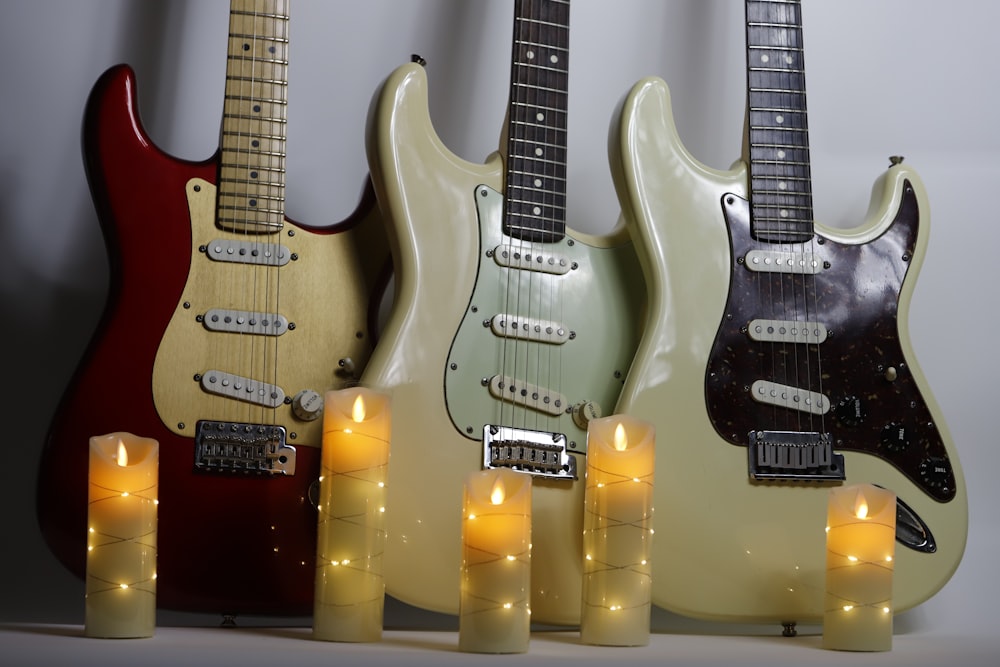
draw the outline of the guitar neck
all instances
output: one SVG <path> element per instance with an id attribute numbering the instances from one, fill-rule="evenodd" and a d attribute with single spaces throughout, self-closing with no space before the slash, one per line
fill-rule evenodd
<path id="1" fill-rule="evenodd" d="M 795 243 L 807 241 L 813 235 L 813 215 L 800 4 L 798 0 L 746 0 L 749 125 L 749 148 L 752 232 L 757 241 L 779 243 Z"/>
<path id="2" fill-rule="evenodd" d="M 284 224 L 284 212 L 289 0 L 232 0 L 231 6 L 224 110 L 223 114 L 217 220 L 220 227 L 236 232 L 257 233 L 278 232 Z"/>
<path id="3" fill-rule="evenodd" d="M 516 0 L 514 28 L 506 172 L 506 206 L 503 232 L 520 240 L 552 243 L 563 239 L 566 227 L 566 169 L 568 81 L 569 0 Z"/>

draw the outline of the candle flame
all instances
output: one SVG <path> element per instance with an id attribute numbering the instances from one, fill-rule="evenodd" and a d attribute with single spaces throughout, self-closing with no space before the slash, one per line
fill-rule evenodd
<path id="1" fill-rule="evenodd" d="M 364 402 L 362 396 L 358 395 L 354 402 L 352 410 L 352 418 L 354 422 L 359 423 L 363 422 L 366 415 Z"/>
<path id="2" fill-rule="evenodd" d="M 491 503 L 494 505 L 498 505 L 503 503 L 505 498 L 505 490 L 502 481 L 498 478 L 493 486 L 490 497 Z"/>
<path id="3" fill-rule="evenodd" d="M 868 505 L 862 492 L 859 491 L 857 497 L 855 505 L 855 513 L 858 519 L 866 519 L 868 515 Z"/>
<path id="4" fill-rule="evenodd" d="M 124 467 L 128 465 L 128 459 L 127 450 L 122 440 L 120 438 L 118 442 L 118 447 L 116 461 L 118 465 Z"/>
<path id="5" fill-rule="evenodd" d="M 626 432 L 622 423 L 617 424 L 614 434 L 614 446 L 616 450 L 623 451 L 626 449 L 628 444 Z"/>

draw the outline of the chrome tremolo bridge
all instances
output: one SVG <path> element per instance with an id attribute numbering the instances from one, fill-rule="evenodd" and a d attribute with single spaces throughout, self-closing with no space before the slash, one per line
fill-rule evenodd
<path id="1" fill-rule="evenodd" d="M 815 481 L 842 481 L 846 479 L 843 455 L 833 451 L 831 435 L 813 432 L 772 431 L 752 431 L 749 437 L 749 474 L 752 479 L 760 480 Z"/>
<path id="2" fill-rule="evenodd" d="M 282 426 L 205 420 L 201 420 L 196 423 L 195 444 L 195 469 L 200 471 L 273 475 L 295 475 L 296 449 L 286 444 L 286 431 Z"/>
<path id="3" fill-rule="evenodd" d="M 483 440 L 484 452 L 483 465 L 485 469 L 502 468 L 509 468 L 516 471 L 548 478 L 572 480 L 577 478 L 576 458 L 567 451 L 565 434 L 545 432 L 486 424 L 484 428 Z"/>

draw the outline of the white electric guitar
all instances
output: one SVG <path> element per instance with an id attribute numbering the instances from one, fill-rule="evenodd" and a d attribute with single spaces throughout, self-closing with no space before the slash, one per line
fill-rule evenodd
<path id="1" fill-rule="evenodd" d="M 396 296 L 386 326 L 361 379 L 362 384 L 389 390 L 393 398 L 393 428 L 388 487 L 384 571 L 387 592 L 402 601 L 433 611 L 458 613 L 462 482 L 469 472 L 502 465 L 533 475 L 532 619 L 537 622 L 574 624 L 580 615 L 583 479 L 587 420 L 612 412 L 638 341 L 644 290 L 634 250 L 622 226 L 602 238 L 570 231 L 565 223 L 568 35 L 568 0 L 516 0 L 508 125 L 502 150 L 478 165 L 452 155 L 435 133 L 429 119 L 426 72 L 416 63 L 394 70 L 376 95 L 368 129 L 368 154 L 373 181 L 388 227 L 393 254 Z"/>
<path id="2" fill-rule="evenodd" d="M 628 94 L 612 127 L 611 156 L 616 187 L 647 283 L 649 299 L 644 334 L 617 409 L 654 422 L 657 432 L 653 601 L 659 606 L 695 618 L 745 622 L 810 622 L 823 615 L 826 503 L 830 486 L 870 482 L 893 490 L 898 497 L 894 611 L 903 611 L 929 598 L 950 579 L 963 554 L 967 530 L 967 492 L 948 430 L 913 355 L 906 327 L 910 297 L 928 243 L 928 201 L 920 178 L 897 157 L 875 185 L 866 222 L 849 230 L 824 228 L 813 221 L 799 1 L 747 1 L 748 93 L 747 155 L 730 172 L 700 165 L 681 145 L 672 119 L 668 89 L 660 78 L 642 79 Z"/>

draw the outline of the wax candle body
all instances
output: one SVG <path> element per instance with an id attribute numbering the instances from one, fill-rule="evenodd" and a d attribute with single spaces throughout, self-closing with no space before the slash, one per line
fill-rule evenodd
<path id="1" fill-rule="evenodd" d="M 313 636 L 320 640 L 361 642 L 380 640 L 382 635 L 384 596 L 382 561 L 385 544 L 384 515 L 391 426 L 390 403 L 386 395 L 364 388 L 351 388 L 325 393 L 324 416 L 317 532 L 317 567 L 314 596 Z"/>
<path id="2" fill-rule="evenodd" d="M 653 425 L 626 415 L 615 415 L 590 421 L 588 429 L 583 547 L 584 553 L 580 640 L 589 644 L 631 646 L 648 645 L 651 599 L 652 512 L 655 438 Z"/>
<path id="3" fill-rule="evenodd" d="M 895 535 L 896 499 L 894 492 L 867 484 L 831 489 L 829 496 L 826 547 L 826 585 L 822 643 L 824 648 L 860 651 L 883 651 L 891 649 L 893 620 L 892 593 Z"/>
<path id="4" fill-rule="evenodd" d="M 530 634 L 530 553 L 531 531 L 531 476 L 504 469 L 473 472 L 465 480 L 462 519 L 462 560 L 459 621 L 459 647 L 462 651 L 482 653 L 522 653 L 527 651 Z"/>
<path id="5" fill-rule="evenodd" d="M 91 437 L 88 476 L 88 521 L 85 614 L 85 635 L 90 637 L 123 638 L 151 637 L 155 630 L 158 467 L 158 441 L 122 432 Z"/>

